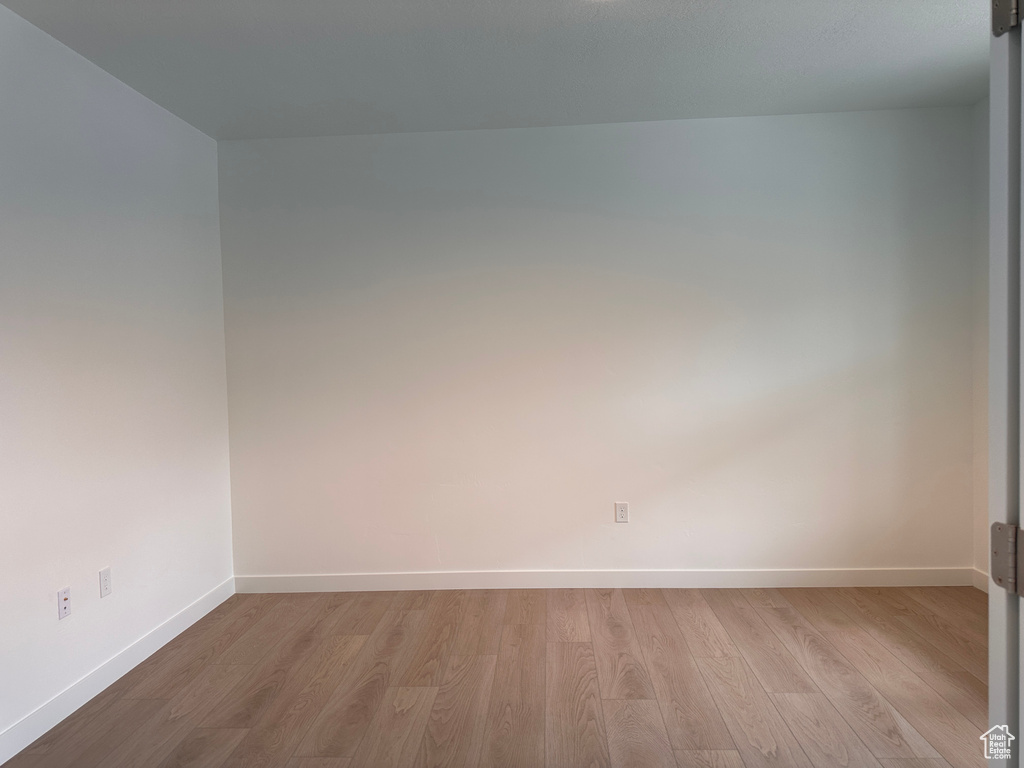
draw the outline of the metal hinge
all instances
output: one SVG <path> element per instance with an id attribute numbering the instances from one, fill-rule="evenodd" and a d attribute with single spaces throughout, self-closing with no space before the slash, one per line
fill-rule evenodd
<path id="1" fill-rule="evenodd" d="M 992 29 L 993 35 L 997 37 L 1017 26 L 1019 22 L 1018 7 L 1018 0 L 992 0 Z"/>
<path id="2" fill-rule="evenodd" d="M 1012 594 L 1018 594 L 1017 567 L 1017 554 L 1018 526 L 1002 523 L 994 523 L 991 528 L 991 575 L 994 582 Z"/>

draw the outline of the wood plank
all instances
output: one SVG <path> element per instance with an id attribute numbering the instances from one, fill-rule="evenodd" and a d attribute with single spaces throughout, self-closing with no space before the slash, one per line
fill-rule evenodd
<path id="1" fill-rule="evenodd" d="M 437 688 L 427 687 L 395 687 L 389 688 L 369 727 L 368 732 L 351 761 L 352 768 L 399 768 L 412 765 L 416 759 L 433 703 L 437 693 Z"/>
<path id="2" fill-rule="evenodd" d="M 275 641 L 268 642 L 268 638 L 279 639 L 299 623 L 325 599 L 323 594 L 296 594 L 273 605 L 267 614 L 254 623 L 233 642 L 215 659 L 215 663 L 227 665 L 244 664 L 254 664 L 263 659 L 276 645 Z"/>
<path id="3" fill-rule="evenodd" d="M 194 678 L 209 664 L 214 663 L 223 652 L 279 605 L 284 595 L 255 595 L 236 603 L 236 608 L 220 621 L 213 622 L 202 630 L 193 633 L 189 630 L 175 638 L 177 648 L 168 648 L 169 656 L 158 658 L 151 657 L 153 664 L 125 694 L 125 698 L 169 698 Z"/>
<path id="4" fill-rule="evenodd" d="M 800 694 L 770 694 L 771 699 L 815 768 L 880 768 L 878 761 L 823 694 Z"/>
<path id="5" fill-rule="evenodd" d="M 51 768 L 90 768 L 103 765 L 104 759 L 135 731 L 145 727 L 148 722 L 159 714 L 167 702 L 157 699 L 121 699 L 104 712 L 104 716 L 77 732 L 73 737 L 54 745 L 45 755 L 34 755 L 43 759 L 40 764 Z"/>
<path id="6" fill-rule="evenodd" d="M 349 757 L 353 756 L 389 686 L 395 669 L 401 667 L 403 658 L 415 641 L 423 613 L 418 611 L 391 611 L 386 613 L 346 671 L 340 683 L 300 743 L 294 757 Z"/>
<path id="7" fill-rule="evenodd" d="M 745 768 L 739 752 L 734 750 L 687 751 L 677 750 L 675 755 L 678 768 Z"/>
<path id="8" fill-rule="evenodd" d="M 506 590 L 470 590 L 452 650 L 452 655 L 496 655 L 499 649 L 508 594 Z"/>
<path id="9" fill-rule="evenodd" d="M 738 589 L 738 591 L 745 599 L 748 604 L 755 608 L 762 607 L 792 607 L 784 595 L 784 590 L 773 588 Z"/>
<path id="10" fill-rule="evenodd" d="M 251 728 L 274 702 L 292 678 L 294 671 L 312 654 L 336 622 L 338 611 L 344 610 L 344 606 L 334 605 L 323 595 L 296 619 L 287 630 L 283 628 L 263 640 L 267 648 L 260 663 L 252 665 L 248 673 L 230 692 L 223 703 L 199 723 L 203 728 L 226 729 Z"/>
<path id="11" fill-rule="evenodd" d="M 660 588 L 624 588 L 622 591 L 624 599 L 627 605 L 657 605 L 668 606 Z"/>
<path id="12" fill-rule="evenodd" d="M 734 746 L 728 730 L 667 605 L 634 605 L 629 606 L 629 611 L 642 653 L 648 669 L 672 747 L 677 750 L 694 751 L 730 750 Z"/>
<path id="13" fill-rule="evenodd" d="M 174 749 L 224 698 L 227 694 L 251 669 L 246 665 L 227 666 L 223 665 L 208 665 L 202 671 L 142 727 L 136 730 L 103 760 L 103 768 L 131 768 L 156 765 L 168 756 Z"/>
<path id="14" fill-rule="evenodd" d="M 642 655 L 621 590 L 589 589 L 584 591 L 602 695 L 604 699 L 655 699 L 655 693 L 649 674 L 642 659 Z"/>
<path id="15" fill-rule="evenodd" d="M 590 643 L 549 643 L 547 649 L 546 682 L 546 765 L 561 768 L 591 768 L 610 767 L 610 762 L 593 648 Z"/>
<path id="16" fill-rule="evenodd" d="M 879 761 L 884 768 L 950 768 L 949 764 L 944 760 L 940 759 L 931 759 L 918 758 L 914 759 L 883 759 Z"/>
<path id="17" fill-rule="evenodd" d="M 650 700 L 608 700 L 603 702 L 611 764 L 615 768 L 676 768 L 676 763 L 661 716 L 657 702 Z"/>
<path id="18" fill-rule="evenodd" d="M 895 706 L 901 713 L 928 741 L 939 755 L 915 755 L 919 757 L 942 757 L 955 767 L 979 765 L 979 729 L 882 646 L 864 631 L 829 634 L 829 639 L 872 685 Z"/>
<path id="19" fill-rule="evenodd" d="M 591 642 L 591 635 L 584 591 L 580 589 L 546 589 L 547 637 L 548 642 Z"/>
<path id="20" fill-rule="evenodd" d="M 399 591 L 394 593 L 392 599 L 390 606 L 392 610 L 425 610 L 434 594 L 434 590 L 421 590 L 419 591 Z"/>
<path id="21" fill-rule="evenodd" d="M 925 611 L 933 613 L 969 627 L 986 639 L 988 626 L 987 603 L 984 610 L 978 612 L 973 605 L 967 604 L 953 593 L 950 588 L 934 587 L 905 587 L 897 590 L 904 598 L 917 604 Z"/>
<path id="22" fill-rule="evenodd" d="M 757 610 L 781 641 L 799 660 L 817 685 L 846 720 L 875 757 L 939 757 L 934 749 L 839 651 L 819 633 L 793 608 L 769 608 Z"/>
<path id="23" fill-rule="evenodd" d="M 285 768 L 351 768 L 351 758 L 301 758 L 293 758 L 285 764 Z"/>
<path id="24" fill-rule="evenodd" d="M 227 758 L 223 768 L 268 768 L 278 765 L 295 751 L 307 731 L 342 681 L 346 672 L 366 641 L 366 636 L 334 635 L 323 640 L 312 654 L 291 675 L 278 696 Z"/>
<path id="25" fill-rule="evenodd" d="M 343 635 L 370 635 L 378 625 L 387 611 L 391 610 L 392 603 L 395 598 L 396 592 L 362 592 L 354 594 L 354 599 L 349 602 L 342 616 L 340 616 L 333 629 L 335 633 Z"/>
<path id="26" fill-rule="evenodd" d="M 859 622 L 847 613 L 829 598 L 826 590 L 814 588 L 797 588 L 786 590 L 786 599 L 812 626 L 820 632 L 842 631 L 859 627 Z"/>
<path id="27" fill-rule="evenodd" d="M 415 765 L 419 768 L 474 768 L 479 765 L 488 706 L 490 701 L 496 664 L 497 655 L 471 656 L 454 656 L 450 657 L 446 673 L 433 704 Z"/>
<path id="28" fill-rule="evenodd" d="M 969 625 L 951 620 L 933 612 L 920 610 L 919 604 L 903 595 L 895 588 L 850 588 L 843 591 L 853 592 L 862 598 L 888 607 L 896 617 L 896 621 L 927 638 L 930 643 L 954 658 L 979 679 L 987 680 L 987 627 L 972 629 Z"/>
<path id="29" fill-rule="evenodd" d="M 158 768 L 218 768 L 247 732 L 243 729 L 217 729 L 197 728 L 192 731 L 167 758 L 160 763 Z"/>
<path id="30" fill-rule="evenodd" d="M 701 590 L 702 594 L 767 692 L 772 693 L 786 692 L 813 693 L 818 691 L 817 687 L 784 644 L 780 642 L 758 614 L 757 609 L 751 607 L 741 595 L 724 590 Z"/>
<path id="31" fill-rule="evenodd" d="M 418 635 L 418 641 L 404 669 L 397 670 L 394 685 L 402 687 L 438 687 L 442 679 L 461 618 L 466 598 L 466 592 L 461 590 L 445 590 L 436 592 L 430 597 Z"/>
<path id="32" fill-rule="evenodd" d="M 735 750 L 676 750 L 676 764 L 681 768 L 743 768 L 743 760 Z"/>
<path id="33" fill-rule="evenodd" d="M 891 619 L 891 613 L 872 609 L 870 605 L 853 600 L 836 590 L 826 590 L 821 594 L 853 619 L 856 627 L 863 629 L 970 720 L 977 728 L 987 729 L 987 684 L 973 675 L 952 659 L 916 633 Z"/>
<path id="34" fill-rule="evenodd" d="M 705 657 L 697 659 L 697 664 L 718 706 L 746 768 L 811 768 L 811 764 L 797 741 L 744 660 L 736 657 Z"/>
<path id="35" fill-rule="evenodd" d="M 485 727 L 484 745 L 481 754 L 481 765 L 491 768 L 536 768 L 544 763 L 545 713 L 545 661 L 546 653 L 545 626 L 536 624 L 509 625 L 504 628 L 496 664 L 491 700 Z"/>
<path id="36" fill-rule="evenodd" d="M 734 657 L 740 655 L 739 651 L 717 617 L 698 590 L 678 589 L 664 589 L 662 591 L 690 651 L 696 658 L 709 657 Z"/>
<path id="37" fill-rule="evenodd" d="M 504 624 L 508 625 L 527 624 L 546 624 L 546 598 L 544 590 L 515 589 L 507 591 L 507 601 Z"/>
<path id="38" fill-rule="evenodd" d="M 125 692 L 137 682 L 129 679 L 129 675 L 125 675 L 85 704 L 37 739 L 18 755 L 19 757 L 27 755 L 46 755 L 56 746 L 80 738 L 82 729 L 92 727 L 107 710 L 121 700 Z"/>

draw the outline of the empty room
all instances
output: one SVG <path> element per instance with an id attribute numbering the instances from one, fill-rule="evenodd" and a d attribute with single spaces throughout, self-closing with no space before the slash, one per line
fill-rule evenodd
<path id="1" fill-rule="evenodd" d="M 0 0 L 0 749 L 4 768 L 948 768 L 1019 765 L 1021 623 L 1016 562 L 1021 474 L 1021 35 L 1016 0 L 740 0 L 211 0 Z"/>

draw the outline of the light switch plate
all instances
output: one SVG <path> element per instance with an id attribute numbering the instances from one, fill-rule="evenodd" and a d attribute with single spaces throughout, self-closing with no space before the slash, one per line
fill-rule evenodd
<path id="1" fill-rule="evenodd" d="M 112 590 L 111 570 L 109 566 L 99 572 L 100 586 L 100 597 L 102 598 L 111 594 Z"/>
<path id="2" fill-rule="evenodd" d="M 57 595 L 58 603 L 58 616 L 60 620 L 68 616 L 70 612 L 70 587 L 66 587 L 58 591 Z"/>

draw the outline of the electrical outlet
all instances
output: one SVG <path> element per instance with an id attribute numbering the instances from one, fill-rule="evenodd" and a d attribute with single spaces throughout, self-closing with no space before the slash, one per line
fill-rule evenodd
<path id="1" fill-rule="evenodd" d="M 112 590 L 111 570 L 109 566 L 99 572 L 100 586 L 100 597 L 102 598 L 111 594 Z"/>
<path id="2" fill-rule="evenodd" d="M 57 595 L 58 603 L 58 618 L 62 619 L 66 617 L 70 614 L 70 587 L 66 587 L 58 591 Z"/>
<path id="3" fill-rule="evenodd" d="M 629 518 L 628 503 L 624 502 L 616 502 L 614 506 L 615 508 L 615 523 L 629 523 Z"/>

